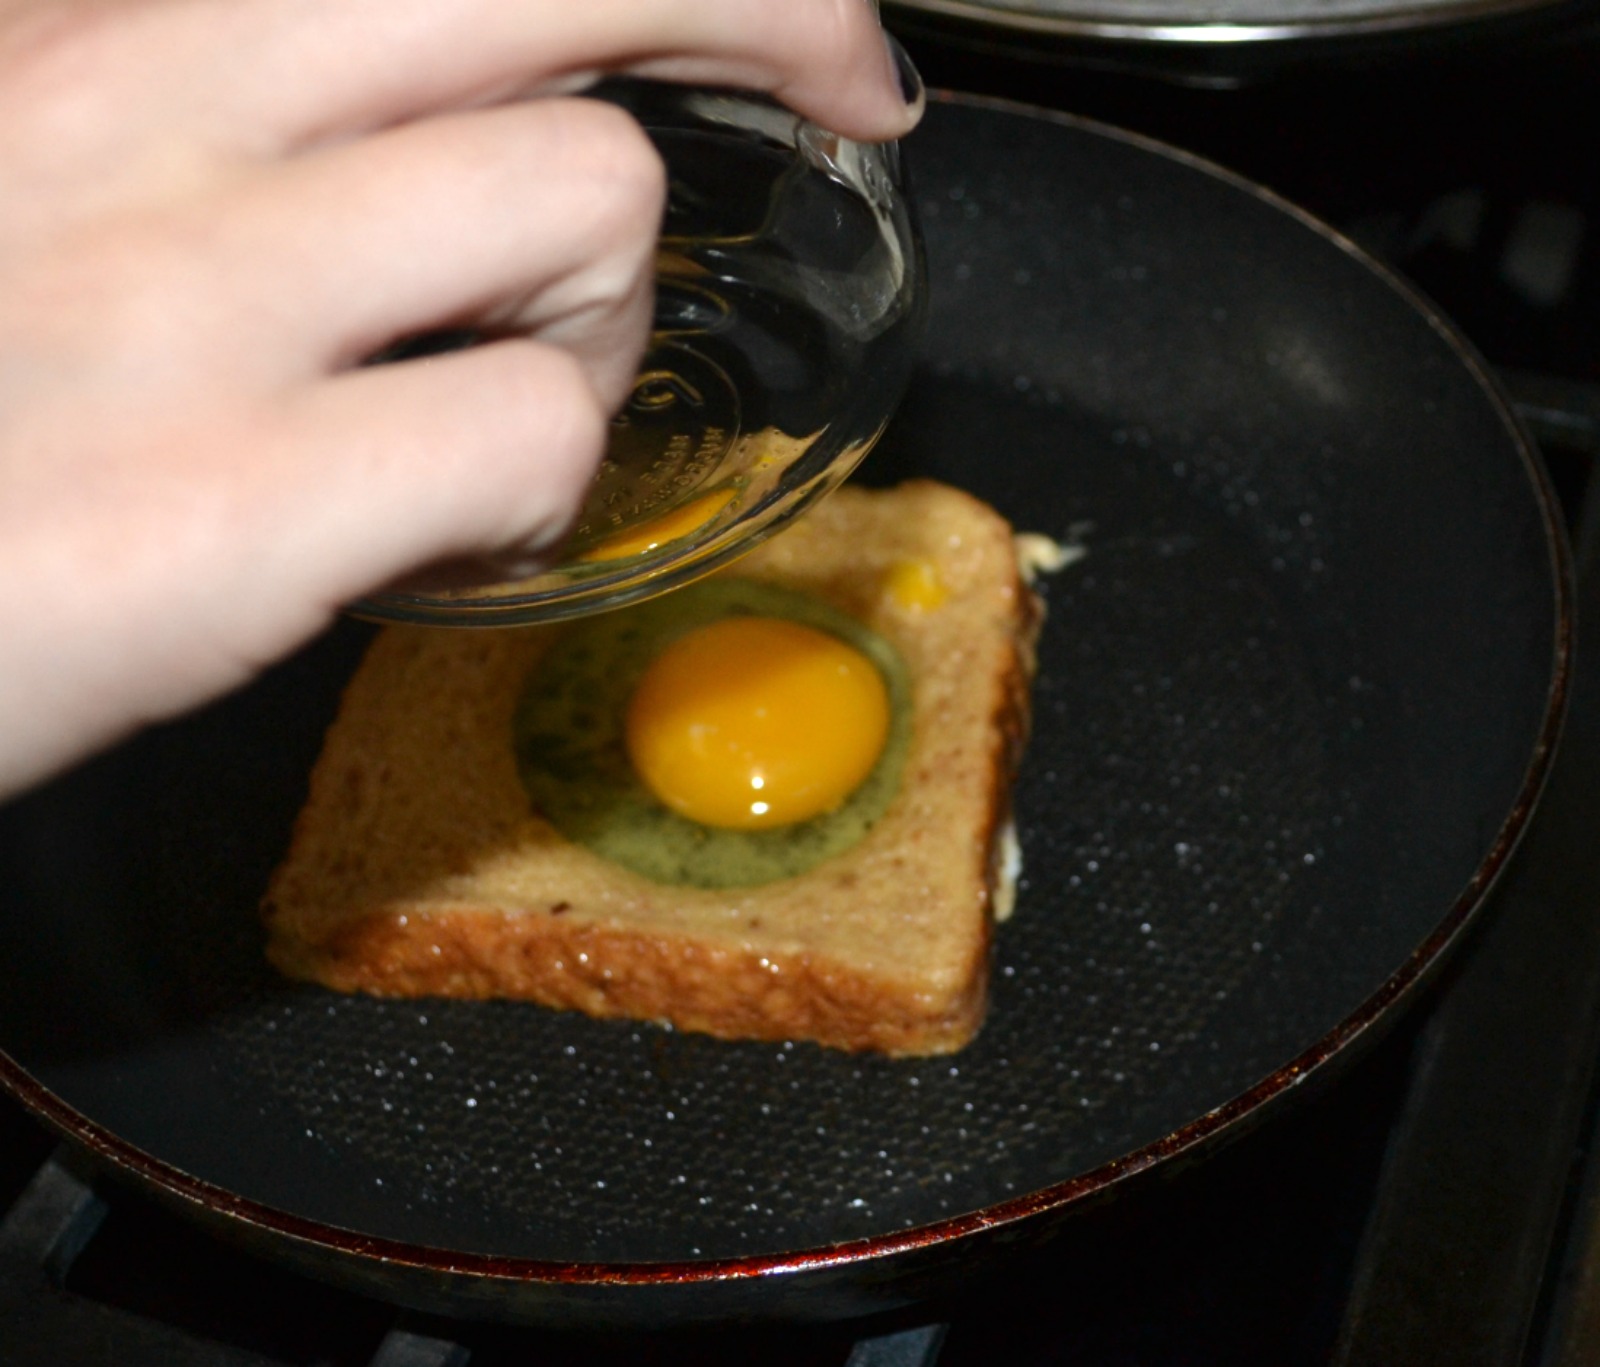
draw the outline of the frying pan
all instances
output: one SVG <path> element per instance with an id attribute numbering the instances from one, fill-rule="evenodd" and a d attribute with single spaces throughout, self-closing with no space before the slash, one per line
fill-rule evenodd
<path id="1" fill-rule="evenodd" d="M 263 963 L 254 905 L 285 843 L 325 726 L 369 630 L 349 621 L 236 697 L 130 743 L 0 811 L 0 1077 L 25 1104 L 102 1161 L 224 1235 L 319 1276 L 425 1310 L 565 1325 L 853 1315 L 910 1303 L 1263 1116 L 1391 1021 L 1460 939 L 1522 829 L 1546 772 L 1568 681 L 1569 595 L 1562 536 L 1536 460 L 1476 357 L 1429 307 L 1345 242 L 1262 191 L 1178 153 L 1080 121 L 950 98 L 935 103 L 908 149 L 927 236 L 933 286 L 930 329 L 908 400 L 866 471 L 878 483 L 920 473 L 956 482 L 1086 555 L 1049 580 L 1032 739 L 1014 795 L 1026 865 L 1015 917 L 998 931 L 990 1018 L 975 1044 L 952 1058 L 895 1061 L 792 1044 L 733 1043 L 512 1004 L 352 999 L 279 980 Z"/>

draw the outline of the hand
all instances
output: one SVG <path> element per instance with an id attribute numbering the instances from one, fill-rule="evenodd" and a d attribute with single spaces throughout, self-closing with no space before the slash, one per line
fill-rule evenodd
<path id="1" fill-rule="evenodd" d="M 600 455 L 610 413 L 625 396 L 645 339 L 663 174 L 647 138 L 623 113 L 571 93 L 610 71 L 765 90 L 841 134 L 872 140 L 902 136 L 917 119 L 864 0 L 38 0 L 0 5 L 0 715 L 0 793 L 20 788 L 138 727 L 228 691 L 317 632 L 344 603 L 426 565 L 466 555 L 527 559 L 560 539 Z M 363 369 L 361 359 L 418 330 L 463 323 L 515 328 L 517 338 L 446 356 Z"/>

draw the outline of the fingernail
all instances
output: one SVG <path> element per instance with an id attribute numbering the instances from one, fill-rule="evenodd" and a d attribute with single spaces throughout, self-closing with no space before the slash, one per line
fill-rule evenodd
<path id="1" fill-rule="evenodd" d="M 921 77 L 908 54 L 898 40 L 885 30 L 884 38 L 890 62 L 891 71 L 896 81 L 902 97 L 908 107 L 919 110 L 925 102 L 925 88 Z"/>

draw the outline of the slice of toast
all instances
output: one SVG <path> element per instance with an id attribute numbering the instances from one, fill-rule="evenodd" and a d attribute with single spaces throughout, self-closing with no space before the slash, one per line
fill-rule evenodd
<path id="1" fill-rule="evenodd" d="M 354 676 L 312 776 L 309 797 L 263 904 L 271 959 L 283 972 L 337 989 L 394 996 L 513 997 L 605 1017 L 645 1018 L 729 1038 L 796 1039 L 899 1055 L 951 1052 L 971 1039 L 984 1015 L 992 906 L 1007 896 L 1002 868 L 1011 782 L 1025 733 L 1039 604 L 1020 576 L 1011 528 L 993 509 L 949 486 L 918 480 L 881 493 L 848 486 L 724 573 L 773 582 L 814 595 L 863 621 L 898 648 L 912 675 L 912 737 L 899 792 L 860 843 L 800 875 L 754 887 L 716 890 L 656 883 L 567 840 L 531 807 L 513 757 L 512 719 L 523 683 L 563 626 L 481 631 L 387 627 Z"/>

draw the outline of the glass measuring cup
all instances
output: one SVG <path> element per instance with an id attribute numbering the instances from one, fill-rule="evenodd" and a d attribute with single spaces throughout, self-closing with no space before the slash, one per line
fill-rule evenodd
<path id="1" fill-rule="evenodd" d="M 877 440 L 905 389 L 923 316 L 924 262 L 895 144 L 859 144 L 828 133 L 762 96 L 618 79 L 592 92 L 635 113 L 668 165 L 668 200 L 657 259 L 656 308 L 650 345 L 629 399 L 612 424 L 608 451 L 559 562 L 526 578 L 448 588 L 385 592 L 355 605 L 362 616 L 447 625 L 521 624 L 585 614 L 644 599 L 698 577 L 750 549 L 843 480 Z"/>

